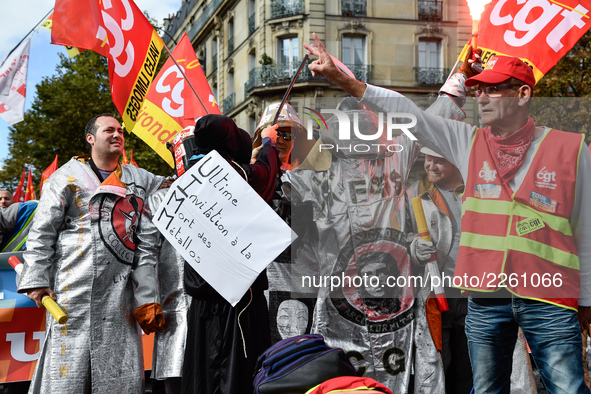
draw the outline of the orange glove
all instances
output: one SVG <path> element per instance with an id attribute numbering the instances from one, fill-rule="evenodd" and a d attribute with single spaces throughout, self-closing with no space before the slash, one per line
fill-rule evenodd
<path id="1" fill-rule="evenodd" d="M 473 50 L 472 46 L 469 46 L 466 56 L 458 72 L 462 73 L 468 78 L 469 78 L 478 74 L 482 71 L 482 66 L 481 59 L 482 49 L 477 47 L 476 54 L 472 60 Z"/>
<path id="2" fill-rule="evenodd" d="M 160 332 L 164 330 L 165 326 L 165 321 L 162 309 L 160 304 L 154 303 L 148 303 L 150 304 L 145 304 L 137 308 L 134 314 L 134 316 L 144 332 L 147 334 L 154 332 Z"/>

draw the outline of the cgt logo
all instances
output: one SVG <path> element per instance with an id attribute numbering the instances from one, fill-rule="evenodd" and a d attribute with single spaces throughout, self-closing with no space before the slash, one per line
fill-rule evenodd
<path id="1" fill-rule="evenodd" d="M 543 167 L 537 174 L 536 176 L 538 180 L 542 181 L 547 183 L 556 181 L 556 172 L 550 172 L 545 168 L 547 167 Z"/>
<path id="2" fill-rule="evenodd" d="M 479 173 L 479 178 L 480 178 L 484 179 L 487 183 L 495 181 L 497 172 L 497 170 L 492 170 L 489 163 L 486 161 L 483 162 L 483 166 L 481 169 Z"/>

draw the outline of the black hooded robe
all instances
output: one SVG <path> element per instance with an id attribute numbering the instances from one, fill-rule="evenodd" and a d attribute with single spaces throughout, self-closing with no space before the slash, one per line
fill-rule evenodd
<path id="1" fill-rule="evenodd" d="M 253 392 L 253 375 L 257 357 L 271 345 L 270 327 L 267 303 L 263 292 L 268 286 L 266 271 L 262 272 L 238 304 L 234 308 L 196 273 L 189 265 L 185 262 L 185 291 L 192 296 L 192 302 L 188 314 L 188 330 L 183 368 L 182 393 L 191 394 L 236 394 Z M 199 119 L 195 129 L 195 141 L 200 153 L 204 154 L 214 149 L 230 162 L 241 175 L 246 174 L 247 181 L 260 196 L 268 202 L 272 196 L 280 163 L 276 149 L 269 143 L 264 145 L 254 165 L 249 165 L 252 147 L 251 137 L 244 131 L 238 128 L 230 118 L 217 115 L 209 115 Z"/>

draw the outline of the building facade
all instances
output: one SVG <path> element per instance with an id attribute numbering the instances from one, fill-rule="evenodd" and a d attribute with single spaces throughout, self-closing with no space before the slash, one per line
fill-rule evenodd
<path id="1" fill-rule="evenodd" d="M 392 89 L 414 97 L 421 105 L 422 98 L 433 97 L 455 63 L 459 53 L 471 35 L 471 20 L 465 0 L 341 0 L 331 2 L 317 0 L 184 0 L 176 15 L 165 21 L 165 36 L 171 49 L 183 33 L 187 32 L 223 113 L 234 118 L 237 124 L 252 134 L 266 105 L 281 100 L 291 80 L 306 53 L 301 43 L 312 42 L 313 31 L 324 42 L 329 52 L 342 61 L 362 81 Z M 288 100 L 301 116 L 304 107 L 319 108 L 324 97 L 345 97 L 344 93 L 320 77 L 313 77 L 306 66 L 295 84 Z"/>

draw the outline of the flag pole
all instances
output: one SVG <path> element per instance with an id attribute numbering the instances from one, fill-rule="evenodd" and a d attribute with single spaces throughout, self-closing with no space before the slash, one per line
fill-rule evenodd
<path id="1" fill-rule="evenodd" d="M 279 107 L 277 111 L 274 119 L 271 125 L 275 125 L 277 122 L 280 113 L 293 87 L 306 62 L 310 55 L 310 51 L 308 51 L 300 65 L 296 73 L 293 77 L 288 88 L 285 93 Z"/>
<path id="2" fill-rule="evenodd" d="M 6 56 L 0 63 L 1 64 L 3 64 L 8 58 L 25 40 L 44 20 L 46 20 L 49 15 L 53 12 L 54 8 L 52 8 L 40 21 L 35 24 L 35 25 L 21 40 Z"/>
<path id="3" fill-rule="evenodd" d="M 165 48 L 170 57 L 178 68 L 181 73 L 188 84 L 199 101 L 206 113 L 206 114 L 210 114 L 207 108 L 197 93 L 195 89 L 185 74 L 181 66 L 179 65 L 169 49 L 163 41 L 164 48 Z"/>

